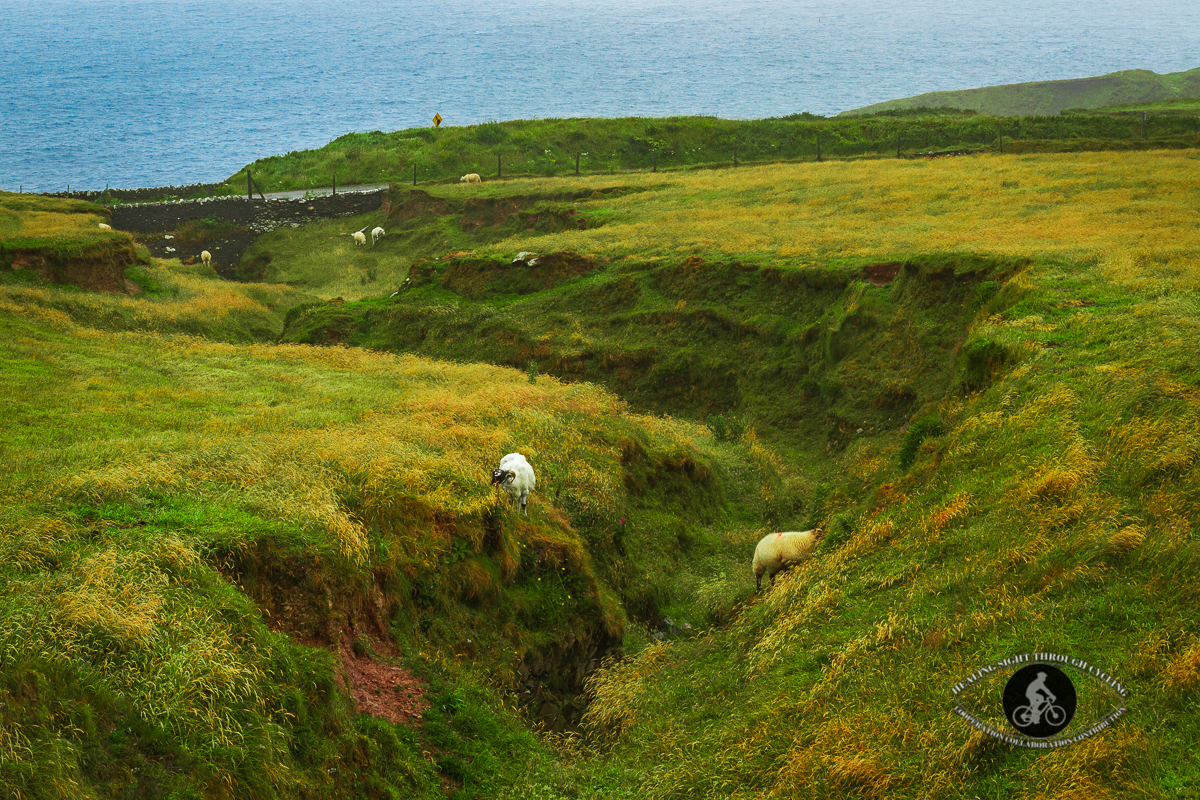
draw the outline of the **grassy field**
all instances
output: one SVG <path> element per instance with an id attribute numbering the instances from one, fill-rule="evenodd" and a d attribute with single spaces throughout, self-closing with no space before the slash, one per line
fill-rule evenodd
<path id="1" fill-rule="evenodd" d="M 1136 103 L 1113 104 L 1092 110 L 1080 113 L 1099 114 L 1130 114 L 1140 112 L 1159 114 L 1166 114 L 1197 115 L 1200 111 L 1200 98 L 1186 97 Z"/>
<path id="2" fill-rule="evenodd" d="M 1029 152 L 1194 147 L 1200 132 L 1196 119 L 1178 115 L 1154 115 L 1144 141 L 1139 119 L 1108 115 L 1030 115 L 1001 119 L 981 114 L 938 109 L 921 109 L 845 119 L 828 119 L 806 114 L 767 120 L 726 120 L 710 117 L 514 120 L 469 126 L 349 133 L 321 148 L 278 155 L 256 161 L 227 180 L 232 192 L 245 191 L 247 169 L 266 191 L 328 187 L 335 179 L 339 185 L 388 183 L 411 184 L 415 177 L 421 185 L 455 183 L 466 173 L 479 173 L 486 182 L 498 177 L 549 177 L 575 175 L 612 175 L 654 171 L 705 170 L 739 165 L 818 161 L 818 138 L 821 160 L 889 158 L 921 152 L 994 151 L 1017 146 Z"/>
<path id="3" fill-rule="evenodd" d="M 1126 153 L 1117 158 L 1105 153 L 1005 156 L 991 155 L 911 161 L 807 163 L 672 173 L 527 179 L 436 188 L 436 196 L 450 202 L 455 213 L 472 217 L 466 203 L 512 204 L 528 214 L 549 209 L 580 216 L 587 226 L 542 227 L 531 233 L 502 223 L 466 225 L 450 218 L 418 228 L 404 220 L 373 248 L 355 248 L 342 230 L 391 221 L 374 215 L 273 233 L 261 238 L 243 260 L 251 261 L 264 250 L 272 255 L 272 279 L 308 288 L 321 296 L 355 298 L 393 290 L 414 259 L 454 252 L 510 257 L 522 250 L 563 250 L 626 259 L 734 258 L 766 265 L 814 266 L 842 258 L 891 259 L 917 253 L 971 252 L 1028 256 L 1095 257 L 1116 249 L 1152 248 L 1162 254 L 1178 249 L 1187 256 L 1197 246 L 1190 223 L 1196 187 L 1190 175 L 1198 161 L 1196 151 Z M 391 200 L 398 209 L 411 201 L 401 185 Z M 428 195 L 420 189 L 411 204 L 426 204 Z"/>
<path id="4" fill-rule="evenodd" d="M 511 705 L 523 690 L 519 667 L 555 719 L 579 719 L 581 683 L 555 675 L 619 649 L 633 613 L 655 615 L 672 600 L 670 577 L 691 572 L 680 551 L 733 562 L 764 518 L 794 513 L 785 469 L 756 442 L 718 442 L 705 427 L 637 415 L 604 391 L 511 370 L 350 350 L 272 344 L 284 304 L 308 297 L 280 285 L 228 285 L 201 268 L 151 260 L 126 270 L 149 289 L 134 297 L 81 291 L 14 270 L 0 273 L 0 384 L 4 403 L 1 544 L 5 591 L 0 596 L 0 672 L 5 676 L 0 777 L 6 796 L 440 796 L 445 788 L 465 797 L 491 796 L 543 748 Z M 363 659 L 420 678 L 419 732 L 357 713 L 364 699 L 345 692 L 347 671 Z M 539 484 L 528 518 L 518 518 L 486 484 L 498 456 L 518 447 L 538 464 Z"/>
<path id="5" fill-rule="evenodd" d="M 847 162 L 392 189 L 383 241 L 348 252 L 320 225 L 265 236 L 246 257 L 267 264 L 266 284 L 230 285 L 172 261 L 127 268 L 149 290 L 133 298 L 77 291 L 10 269 L 0 285 L 3 474 L 0 777 L 19 796 L 265 797 L 1193 797 L 1200 793 L 1200 627 L 1196 589 L 1200 398 L 1193 340 L 1200 324 L 1195 150 Z M 1112 727 L 1078 744 L 1043 753 L 984 737 L 954 713 L 953 684 L 996 659 L 1032 651 L 1066 653 L 1107 671 L 1129 688 L 1128 713 Z M 364 713 L 344 675 L 365 659 L 427 680 L 419 723 L 397 724 Z M 816 556 L 756 596 L 748 565 L 754 542 L 767 532 L 822 527 Z M 497 502 L 486 481 L 494 461 L 514 448 L 530 455 L 540 478 L 527 520 Z M 1098 681 L 1080 675 L 1078 731 L 1117 702 Z M 1003 727 L 996 675 L 964 701 L 977 716 Z M 508 263 L 520 249 L 548 256 L 541 269 Z"/>

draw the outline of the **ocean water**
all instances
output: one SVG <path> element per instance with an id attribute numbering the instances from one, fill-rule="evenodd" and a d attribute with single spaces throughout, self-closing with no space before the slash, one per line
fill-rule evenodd
<path id="1" fill-rule="evenodd" d="M 959 0 L 641 0 L 167 0 L 0 0 L 0 189 L 34 191 L 171 185 L 222 180 L 256 158 L 323 145 L 348 131 L 395 130 L 428 124 L 436 111 L 449 126 L 520 118 L 701 114 L 730 118 L 760 118 L 806 111 L 825 114 L 928 91 L 1084 77 L 1135 68 L 1164 73 L 1200 67 L 1200 4 L 1193 0 Z"/>

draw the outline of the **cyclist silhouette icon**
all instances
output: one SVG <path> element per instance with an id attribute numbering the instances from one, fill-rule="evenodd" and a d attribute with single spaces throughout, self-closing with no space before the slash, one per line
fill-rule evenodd
<path id="1" fill-rule="evenodd" d="M 1007 718 L 1017 731 L 1033 738 L 1043 738 L 1052 736 L 1067 726 L 1074 714 L 1077 700 L 1074 686 L 1067 675 L 1052 665 L 1039 663 L 1029 665 L 1017 671 L 1009 680 L 1004 689 L 1003 702 Z"/>

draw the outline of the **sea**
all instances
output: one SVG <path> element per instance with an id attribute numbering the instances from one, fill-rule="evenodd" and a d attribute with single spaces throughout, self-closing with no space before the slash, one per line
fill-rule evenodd
<path id="1" fill-rule="evenodd" d="M 390 131 L 430 125 L 436 113 L 450 126 L 535 118 L 707 115 L 733 119 L 777 117 L 805 111 L 823 115 L 930 91 L 1093 76 L 1130 68 L 1172 73 L 1200 66 L 1200 2 L 1193 0 L 587 0 L 0 0 L 0 190 L 33 192 L 177 185 L 223 180 L 257 158 L 324 145 L 349 131 Z"/>

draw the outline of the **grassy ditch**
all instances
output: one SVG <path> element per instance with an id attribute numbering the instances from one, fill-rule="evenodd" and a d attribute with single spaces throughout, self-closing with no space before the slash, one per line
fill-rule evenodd
<path id="1" fill-rule="evenodd" d="M 795 488 L 775 456 L 753 441 L 718 443 L 704 427 L 638 415 L 599 389 L 487 366 L 458 365 L 349 349 L 226 343 L 152 328 L 130 331 L 55 309 L 66 290 L 44 287 L 16 292 L 0 316 L 5 470 L 0 538 L 5 585 L 0 642 L 5 737 L 0 782 L 15 797 L 37 797 L 75 791 L 142 796 L 492 796 L 543 749 L 527 726 L 558 728 L 578 722 L 584 709 L 582 678 L 621 647 L 627 628 L 654 623 L 676 598 L 674 582 L 689 571 L 688 556 L 734 560 L 759 527 L 795 515 Z M 499 455 L 518 448 L 538 466 L 539 483 L 528 516 L 518 516 L 486 482 Z M 165 309 L 150 298 L 130 298 L 148 316 Z"/>
<path id="2" fill-rule="evenodd" d="M 1184 578 L 1200 565 L 1197 524 L 1197 374 L 1186 343 L 1200 321 L 1194 301 L 1198 272 L 1120 256 L 1094 265 L 1035 266 L 1023 278 L 1037 288 L 1037 299 L 977 327 L 975 335 L 1005 339 L 1026 352 L 1020 364 L 981 392 L 947 397 L 909 462 L 899 460 L 897 441 L 856 441 L 838 462 L 849 479 L 830 507 L 830 534 L 815 558 L 739 615 L 733 626 L 691 643 L 653 644 L 596 675 L 591 720 L 603 734 L 606 756 L 573 773 L 574 786 L 589 786 L 613 762 L 632 772 L 639 796 L 662 798 L 730 795 L 797 796 L 982 797 L 1030 792 L 1035 796 L 1192 796 L 1200 782 L 1194 757 L 1200 635 L 1192 609 L 1197 600 L 1194 582 Z M 1128 713 L 1116 726 L 1076 745 L 1044 752 L 1007 745 L 977 732 L 953 712 L 952 683 L 1001 657 L 1036 652 L 1068 653 L 1117 676 L 1129 688 Z M 1105 716 L 1120 700 L 1101 683 L 1076 673 L 1080 704 L 1077 731 Z M 999 704 L 1006 672 L 961 699 L 970 712 L 1010 731 Z"/>
<path id="3" fill-rule="evenodd" d="M 979 390 L 1016 355 L 998 344 L 982 355 L 962 346 L 982 308 L 999 311 L 1019 300 L 1020 289 L 1006 282 L 1029 267 L 1029 260 L 928 256 L 883 264 L 847 264 L 832 270 L 794 270 L 689 258 L 682 262 L 611 262 L 554 252 L 530 266 L 480 257 L 417 262 L 400 295 L 355 303 L 307 305 L 288 315 L 283 340 L 323 344 L 330 342 L 458 360 L 486 361 L 578 381 L 599 382 L 643 409 L 700 419 L 732 411 L 777 443 L 825 454 L 843 449 L 853 438 L 901 428 L 914 410 L 937 401 L 958 382 Z"/>

